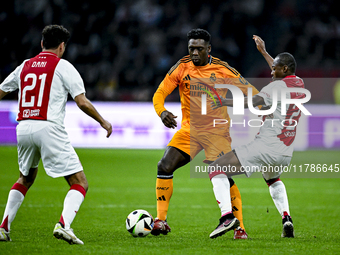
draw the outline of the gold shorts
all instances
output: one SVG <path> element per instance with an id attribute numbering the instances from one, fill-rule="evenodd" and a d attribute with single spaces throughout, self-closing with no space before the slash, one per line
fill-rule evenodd
<path id="1" fill-rule="evenodd" d="M 179 149 L 188 154 L 193 159 L 200 151 L 204 149 L 206 158 L 203 162 L 207 163 L 215 161 L 218 157 L 223 155 L 231 151 L 231 139 L 230 135 L 224 135 L 205 132 L 199 132 L 191 130 L 190 132 L 185 131 L 187 130 L 179 129 L 175 134 L 171 140 L 168 145 Z"/>

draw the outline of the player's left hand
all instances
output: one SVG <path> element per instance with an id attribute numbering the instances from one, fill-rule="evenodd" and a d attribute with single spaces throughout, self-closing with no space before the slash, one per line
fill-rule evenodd
<path id="1" fill-rule="evenodd" d="M 111 133 L 112 135 L 112 127 L 111 123 L 105 120 L 104 120 L 102 124 L 101 125 L 107 132 L 106 138 L 107 136 L 107 138 L 110 137 Z"/>
<path id="2" fill-rule="evenodd" d="M 266 50 L 265 43 L 262 38 L 256 35 L 253 35 L 253 38 L 255 42 L 257 48 L 259 52 L 263 54 L 264 52 L 265 54 Z"/>

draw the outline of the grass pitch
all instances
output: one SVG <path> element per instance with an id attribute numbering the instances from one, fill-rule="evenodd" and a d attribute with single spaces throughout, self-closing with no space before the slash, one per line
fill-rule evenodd
<path id="1" fill-rule="evenodd" d="M 102 149 L 76 149 L 84 167 L 89 183 L 89 191 L 72 225 L 75 233 L 86 244 L 82 246 L 70 245 L 63 241 L 55 239 L 52 234 L 55 223 L 59 220 L 64 198 L 68 190 L 68 186 L 63 178 L 53 179 L 47 176 L 41 166 L 35 183 L 28 192 L 24 201 L 11 227 L 11 237 L 13 242 L 0 242 L 0 254 L 181 254 L 340 254 L 340 222 L 339 218 L 340 204 L 340 178 L 288 178 L 282 177 L 287 189 L 295 229 L 296 239 L 281 239 L 281 219 L 270 197 L 267 186 L 262 178 L 234 178 L 242 194 L 244 220 L 249 240 L 233 240 L 231 232 L 213 240 L 208 236 L 216 226 L 220 215 L 219 209 L 214 197 L 211 184 L 208 178 L 190 178 L 190 169 L 189 164 L 175 172 L 174 183 L 174 192 L 169 209 L 168 221 L 173 231 L 166 236 L 155 237 L 151 235 L 144 238 L 134 238 L 125 230 L 125 217 L 135 209 L 145 209 L 156 217 L 155 179 L 157 163 L 163 154 L 163 150 L 124 150 Z M 0 147 L 0 217 L 2 218 L 9 190 L 18 177 L 17 155 L 15 147 Z M 292 163 L 297 164 L 316 162 L 332 164 L 339 163 L 339 151 L 309 151 L 305 152 L 295 152 Z"/>

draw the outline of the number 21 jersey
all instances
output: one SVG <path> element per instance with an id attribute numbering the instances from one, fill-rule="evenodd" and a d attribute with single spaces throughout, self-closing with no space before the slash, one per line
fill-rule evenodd
<path id="1" fill-rule="evenodd" d="M 57 55 L 51 52 L 42 52 L 35 57 L 25 61 L 10 74 L 0 86 L 3 91 L 11 92 L 19 88 L 19 101 L 18 99 L 19 109 L 17 121 L 20 121 L 29 119 L 34 120 L 43 120 L 50 121 L 63 126 L 65 114 L 65 106 L 69 92 L 73 99 L 80 94 L 85 93 L 84 83 L 80 75 L 73 65 L 64 59 L 60 59 Z"/>

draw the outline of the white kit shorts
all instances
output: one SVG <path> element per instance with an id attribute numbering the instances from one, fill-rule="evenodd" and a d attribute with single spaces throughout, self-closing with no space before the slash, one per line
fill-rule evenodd
<path id="1" fill-rule="evenodd" d="M 281 173 L 289 166 L 291 160 L 291 156 L 281 155 L 274 153 L 272 149 L 264 144 L 258 140 L 255 140 L 248 144 L 240 146 L 235 149 L 236 154 L 240 162 L 242 167 L 242 171 L 249 177 L 255 172 L 261 172 L 265 180 L 269 180 L 271 179 L 280 177 Z"/>
<path id="2" fill-rule="evenodd" d="M 37 168 L 41 157 L 43 164 L 46 174 L 54 178 L 71 175 L 83 170 L 83 168 L 76 153 L 69 140 L 68 135 L 64 127 L 48 121 L 30 120 L 21 121 L 17 126 L 18 157 L 19 169 L 24 176 L 28 176 L 30 168 Z"/>

